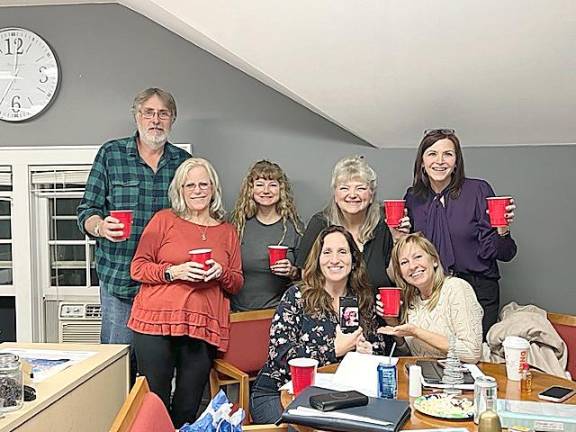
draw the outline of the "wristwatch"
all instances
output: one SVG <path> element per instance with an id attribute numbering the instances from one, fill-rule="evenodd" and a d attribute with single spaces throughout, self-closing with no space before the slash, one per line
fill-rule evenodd
<path id="1" fill-rule="evenodd" d="M 173 279 L 172 275 L 170 271 L 170 267 L 166 269 L 164 273 L 164 278 L 165 276 L 166 281 L 171 282 L 173 281 Z"/>

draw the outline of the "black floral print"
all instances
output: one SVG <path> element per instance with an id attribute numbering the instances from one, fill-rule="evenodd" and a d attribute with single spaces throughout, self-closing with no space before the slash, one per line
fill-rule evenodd
<path id="1" fill-rule="evenodd" d="M 259 387 L 264 386 L 268 388 L 273 386 L 277 391 L 283 385 L 290 380 L 290 373 L 288 363 L 290 359 L 301 357 L 313 358 L 319 361 L 319 367 L 341 361 L 336 357 L 335 344 L 336 327 L 339 323 L 335 313 L 326 314 L 321 312 L 312 315 L 304 313 L 304 304 L 299 286 L 292 286 L 284 294 L 272 321 L 270 333 L 269 358 L 260 372 L 257 381 Z M 374 335 L 366 339 L 377 339 Z"/>

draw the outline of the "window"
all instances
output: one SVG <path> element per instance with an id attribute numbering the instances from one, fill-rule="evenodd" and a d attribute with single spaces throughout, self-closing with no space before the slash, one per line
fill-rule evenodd
<path id="1" fill-rule="evenodd" d="M 12 267 L 12 238 L 11 209 L 12 181 L 11 168 L 0 166 L 0 285 L 4 286 L 13 284 Z"/>
<path id="2" fill-rule="evenodd" d="M 31 175 L 32 192 L 34 197 L 33 216 L 36 220 L 38 249 L 41 262 L 40 271 L 45 272 L 42 285 L 45 293 L 62 294 L 61 289 L 67 290 L 97 287 L 99 283 L 95 268 L 94 256 L 95 241 L 82 234 L 77 225 L 76 209 L 81 200 L 90 168 L 89 164 L 79 166 L 68 166 L 48 167 L 34 166 L 30 167 Z"/>

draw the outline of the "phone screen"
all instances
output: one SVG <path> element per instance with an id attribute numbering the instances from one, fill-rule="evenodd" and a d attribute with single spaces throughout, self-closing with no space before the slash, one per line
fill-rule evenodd
<path id="1" fill-rule="evenodd" d="M 357 330 L 359 326 L 359 312 L 358 301 L 356 297 L 340 297 L 339 313 L 340 317 L 340 326 L 343 333 L 351 333 Z"/>
<path id="2" fill-rule="evenodd" d="M 553 398 L 556 399 L 560 399 L 564 397 L 575 390 L 567 388 L 556 386 L 553 387 L 551 387 L 540 393 L 540 395 Z"/>

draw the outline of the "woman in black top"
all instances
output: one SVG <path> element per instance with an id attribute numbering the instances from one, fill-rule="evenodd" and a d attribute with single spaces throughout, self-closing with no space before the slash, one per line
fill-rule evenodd
<path id="1" fill-rule="evenodd" d="M 329 225 L 337 225 L 344 226 L 352 235 L 363 256 L 363 260 L 367 267 L 368 279 L 372 288 L 376 293 L 378 287 L 394 286 L 387 273 L 393 242 L 393 236 L 398 237 L 405 233 L 409 232 L 409 220 L 406 216 L 402 221 L 399 229 L 390 229 L 385 222 L 382 207 L 376 199 L 377 176 L 373 169 L 367 164 L 363 157 L 357 156 L 351 156 L 340 160 L 336 165 L 333 171 L 331 183 L 332 192 L 329 205 L 322 211 L 315 214 L 309 222 L 300 244 L 300 248 L 296 263 L 296 267 L 303 268 L 313 243 L 320 232 Z"/>

